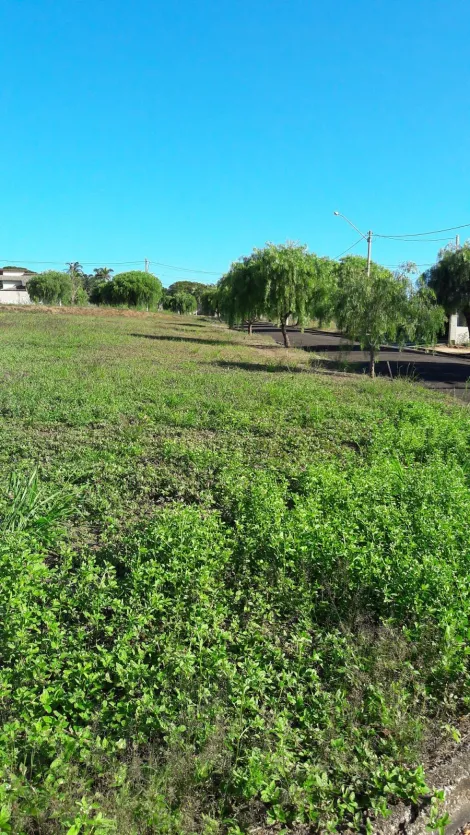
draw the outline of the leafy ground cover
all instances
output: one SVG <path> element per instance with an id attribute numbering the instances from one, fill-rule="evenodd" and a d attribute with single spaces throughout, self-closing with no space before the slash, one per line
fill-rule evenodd
<path id="1" fill-rule="evenodd" d="M 458 718 L 468 712 L 469 548 L 469 410 L 408 382 L 334 376 L 312 371 L 311 356 L 195 318 L 90 311 L 72 314 L 34 310 L 0 312 L 1 371 L 0 612 L 0 769 L 0 833 L 156 833 L 160 835 L 239 833 L 267 825 L 316 832 L 373 831 L 373 820 L 400 797 L 411 803 L 427 792 L 423 765 L 431 743 L 446 726 L 458 739 Z"/>

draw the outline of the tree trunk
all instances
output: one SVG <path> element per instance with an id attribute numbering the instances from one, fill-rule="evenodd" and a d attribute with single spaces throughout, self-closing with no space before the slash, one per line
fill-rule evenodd
<path id="1" fill-rule="evenodd" d="M 369 373 L 371 378 L 375 380 L 375 371 L 376 353 L 375 349 L 371 348 L 370 350 L 369 367 Z"/>
<path id="2" fill-rule="evenodd" d="M 445 341 L 448 346 L 450 346 L 450 320 L 451 316 L 450 315 L 447 317 L 447 321 L 445 325 Z"/>
<path id="3" fill-rule="evenodd" d="M 253 333 L 253 322 L 249 321 L 251 322 L 248 322 L 248 334 L 251 336 Z"/>
<path id="4" fill-rule="evenodd" d="M 287 317 L 281 321 L 281 331 L 283 338 L 285 347 L 288 348 L 290 347 L 290 343 L 288 334 L 286 329 L 286 325 Z"/>

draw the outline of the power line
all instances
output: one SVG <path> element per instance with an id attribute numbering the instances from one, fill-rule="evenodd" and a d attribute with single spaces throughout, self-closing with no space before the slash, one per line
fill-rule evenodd
<path id="1" fill-rule="evenodd" d="M 403 238 L 392 236 L 388 236 L 378 235 L 376 236 L 385 239 L 390 240 L 397 241 L 401 243 L 419 243 L 440 242 L 454 240 L 454 237 L 448 238 L 443 238 L 433 239 L 429 238 L 425 239 L 417 239 Z"/>
<path id="2" fill-rule="evenodd" d="M 347 249 L 339 255 L 334 259 L 332 260 L 338 260 L 344 255 L 356 246 L 363 240 L 365 239 L 363 235 L 360 239 L 359 239 Z"/>
<path id="3" fill-rule="evenodd" d="M 134 261 L 122 262 L 106 261 L 106 260 L 99 262 L 105 265 L 112 264 L 116 266 L 121 265 L 133 265 L 140 264 L 142 263 L 142 259 L 141 259 Z M 90 266 L 97 263 L 97 261 L 92 261 L 94 262 L 79 262 L 86 266 Z"/>
<path id="4" fill-rule="evenodd" d="M 166 264 L 148 259 L 141 259 L 133 261 L 121 262 L 117 262 L 105 259 L 99 260 L 88 262 L 83 261 L 79 263 L 83 266 L 91 266 L 100 263 L 110 266 L 126 266 L 142 264 L 146 262 L 154 265 L 190 273 L 195 274 L 202 274 L 219 276 L 223 275 L 223 271 L 211 271 Z M 48 261 L 25 259 L 10 259 L 4 258 L 5 263 L 14 263 L 46 265 L 63 265 L 67 262 L 52 260 Z"/>
<path id="5" fill-rule="evenodd" d="M 223 273 L 223 271 L 212 271 L 181 267 L 151 260 L 150 259 L 150 263 L 167 268 L 178 270 L 185 272 L 207 274 L 221 276 Z"/>
<path id="6" fill-rule="evenodd" d="M 443 233 L 447 231 L 453 231 L 461 229 L 470 227 L 470 223 L 463 225 L 425 232 L 411 233 L 396 235 L 383 235 L 377 234 L 376 237 L 387 238 L 402 238 L 417 237 L 426 236 L 426 235 Z"/>
<path id="7" fill-rule="evenodd" d="M 162 273 L 158 272 L 158 278 L 171 278 L 173 285 L 177 281 L 191 281 L 191 277 L 188 275 L 176 275 L 173 273 Z M 204 282 L 198 281 L 200 282 L 195 281 L 194 284 L 201 284 Z"/>
<path id="8" fill-rule="evenodd" d="M 68 262 L 62 261 L 42 261 L 38 260 L 16 259 L 7 259 L 5 258 L 1 260 L 12 262 L 11 263 L 35 264 L 52 265 L 63 265 Z M 115 266 L 120 265 L 131 265 L 140 264 L 144 261 L 141 259 L 137 261 L 120 262 L 108 261 L 102 261 L 103 264 L 108 265 L 114 264 Z M 90 262 L 80 262 L 82 266 L 89 266 L 101 262 L 95 261 Z"/>

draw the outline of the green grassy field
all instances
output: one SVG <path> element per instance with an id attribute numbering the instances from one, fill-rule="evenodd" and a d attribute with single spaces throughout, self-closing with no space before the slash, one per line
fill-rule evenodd
<path id="1" fill-rule="evenodd" d="M 427 792 L 422 765 L 440 734 L 458 739 L 458 719 L 468 712 L 470 421 L 467 409 L 408 382 L 315 373 L 309 354 L 285 350 L 266 338 L 233 332 L 218 324 L 158 314 L 48 311 L 0 311 L 1 513 L 0 674 L 1 738 L 0 832 L 91 834 L 239 833 L 272 824 L 310 827 L 312 832 L 373 832 L 373 820 L 399 798 L 412 802 Z"/>

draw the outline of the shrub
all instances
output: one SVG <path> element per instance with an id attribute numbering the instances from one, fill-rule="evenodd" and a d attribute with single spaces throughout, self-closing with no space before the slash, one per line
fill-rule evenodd
<path id="1" fill-rule="evenodd" d="M 208 288 L 201 294 L 200 303 L 201 314 L 207 316 L 216 316 L 219 314 L 219 310 L 218 287 Z"/>
<path id="2" fill-rule="evenodd" d="M 132 271 L 118 274 L 111 280 L 100 282 L 95 285 L 91 293 L 90 300 L 96 304 L 124 305 L 134 307 L 139 307 L 143 306 L 154 309 L 158 306 L 163 291 L 161 283 L 157 277 L 143 271 Z"/>
<path id="3" fill-rule="evenodd" d="M 92 304 L 103 305 L 111 305 L 113 296 L 112 289 L 112 281 L 97 281 L 92 288 L 90 294 L 90 301 Z"/>
<path id="4" fill-rule="evenodd" d="M 70 277 L 65 273 L 50 270 L 33 276 L 29 279 L 27 287 L 30 298 L 34 301 L 46 304 L 56 304 L 60 302 L 67 305 L 71 303 L 73 287 Z"/>
<path id="5" fill-rule="evenodd" d="M 58 781 L 72 778 L 87 800 L 90 815 L 107 815 L 106 805 L 92 805 L 93 787 L 108 780 L 115 810 L 126 785 L 132 832 L 158 783 L 161 809 L 174 823 L 185 802 L 197 803 L 198 816 L 233 817 L 244 827 L 254 823 L 260 803 L 271 822 L 360 829 L 369 810 L 380 811 L 395 798 L 414 800 L 427 791 L 421 769 L 416 767 L 425 707 L 468 703 L 467 615 L 470 611 L 465 543 L 470 496 L 463 474 L 433 461 L 414 471 L 387 459 L 363 469 L 352 466 L 340 473 L 330 463 L 306 469 L 294 487 L 273 472 L 247 472 L 235 466 L 221 471 L 217 497 L 221 512 L 181 506 L 160 511 L 152 523 L 136 528 L 121 545 L 78 554 L 62 549 L 61 560 L 50 566 L 42 545 L 24 529 L 6 538 L 0 549 L 3 588 L 1 649 L 3 661 L 0 683 L 5 694 L 2 765 L 9 775 L 11 808 L 33 808 L 50 819 Z M 138 755 L 140 794 L 134 798 L 128 755 Z M 149 739 L 154 765 L 149 776 Z M 34 771 L 20 769 L 34 760 Z"/>
<path id="6" fill-rule="evenodd" d="M 169 296 L 167 300 L 168 305 L 168 309 L 180 314 L 189 314 L 195 312 L 197 308 L 197 300 L 193 294 L 185 292 L 178 292 L 173 295 Z"/>

